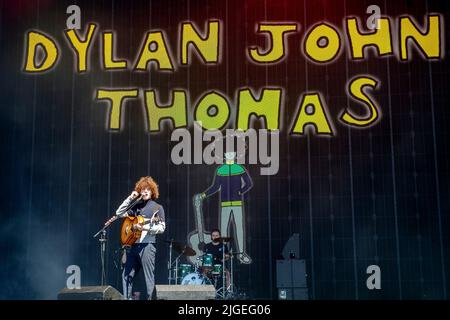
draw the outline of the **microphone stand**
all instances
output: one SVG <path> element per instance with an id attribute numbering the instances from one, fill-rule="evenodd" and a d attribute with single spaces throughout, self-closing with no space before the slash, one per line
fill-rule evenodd
<path id="1" fill-rule="evenodd" d="M 101 235 L 99 239 L 100 246 L 101 266 L 101 286 L 103 286 L 105 282 L 106 275 L 105 268 L 105 256 L 107 239 L 106 234 L 106 229 L 108 228 L 111 223 L 107 224 L 93 236 L 96 238 L 100 233 Z"/>
<path id="2" fill-rule="evenodd" d="M 172 283 L 172 250 L 173 244 L 171 240 L 169 247 L 169 254 L 168 271 L 169 275 L 168 279 L 169 281 L 169 285 L 173 284 Z"/>

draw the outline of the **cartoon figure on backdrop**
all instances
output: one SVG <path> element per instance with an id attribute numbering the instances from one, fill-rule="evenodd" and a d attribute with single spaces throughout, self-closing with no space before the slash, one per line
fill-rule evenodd
<path id="1" fill-rule="evenodd" d="M 248 192 L 253 186 L 253 182 L 245 167 L 235 162 L 237 156 L 237 152 L 225 152 L 225 163 L 218 168 L 215 173 L 214 179 L 212 184 L 208 189 L 196 196 L 202 200 L 220 191 L 220 201 L 219 218 L 220 228 L 226 238 L 230 235 L 231 228 L 234 228 L 235 240 L 234 238 L 235 249 L 237 253 L 237 259 L 244 264 L 252 264 L 252 259 L 246 252 L 245 229 L 244 202 L 244 194 Z"/>

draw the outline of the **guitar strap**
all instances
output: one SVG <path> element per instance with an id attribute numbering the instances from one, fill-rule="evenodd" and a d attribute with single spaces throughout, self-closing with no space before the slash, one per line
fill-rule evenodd
<path id="1" fill-rule="evenodd" d="M 156 217 L 161 208 L 161 205 L 157 205 L 157 209 L 152 215 L 151 219 L 150 220 Z"/>

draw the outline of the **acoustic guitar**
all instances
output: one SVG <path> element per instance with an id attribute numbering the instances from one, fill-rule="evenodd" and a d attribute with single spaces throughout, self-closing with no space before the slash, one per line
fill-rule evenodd
<path id="1" fill-rule="evenodd" d="M 199 195 L 195 195 L 193 199 L 193 204 L 195 213 L 195 217 L 196 225 L 197 229 L 188 234 L 188 246 L 194 249 L 196 253 L 195 256 L 189 256 L 188 258 L 192 264 L 196 263 L 198 258 L 202 257 L 204 253 L 204 248 L 205 244 L 210 242 L 210 232 L 204 230 L 203 216 L 202 207 L 202 200 Z M 205 239 L 205 235 L 209 237 L 207 237 L 208 240 Z"/>
<path id="2" fill-rule="evenodd" d="M 128 216 L 124 218 L 121 229 L 121 242 L 122 246 L 130 246 L 134 244 L 141 236 L 142 232 L 143 231 L 137 228 L 138 223 L 143 226 L 149 224 L 153 225 L 159 222 L 159 217 L 157 215 L 158 210 L 152 215 L 152 218 L 146 221 L 145 221 L 144 217 L 140 215 L 136 216 Z"/>

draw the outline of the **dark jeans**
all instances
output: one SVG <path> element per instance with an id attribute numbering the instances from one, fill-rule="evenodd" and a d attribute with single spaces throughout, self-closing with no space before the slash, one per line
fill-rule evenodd
<path id="1" fill-rule="evenodd" d="M 155 262 L 156 246 L 152 243 L 139 243 L 131 246 L 127 253 L 127 257 L 122 276 L 123 282 L 123 294 L 126 299 L 131 299 L 133 280 L 134 278 L 142 268 L 144 272 L 145 279 L 148 297 L 148 299 L 152 299 L 155 283 L 154 278 Z"/>

